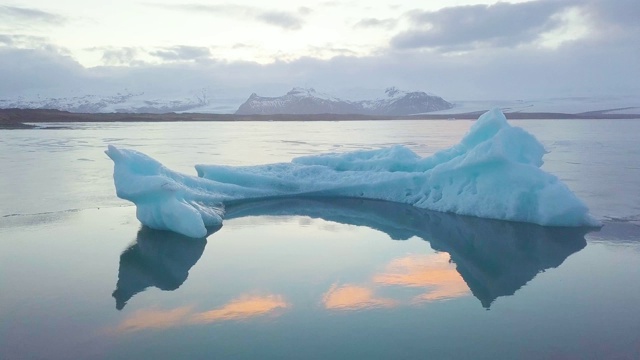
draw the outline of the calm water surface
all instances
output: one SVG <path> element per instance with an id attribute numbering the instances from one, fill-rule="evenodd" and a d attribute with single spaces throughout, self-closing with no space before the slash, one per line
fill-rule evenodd
<path id="1" fill-rule="evenodd" d="M 72 124 L 68 129 L 0 131 L 0 359 L 248 358 L 303 359 L 404 358 L 640 358 L 640 150 L 640 121 L 514 121 L 540 139 L 549 151 L 543 168 L 561 177 L 605 224 L 599 232 L 586 229 L 557 229 L 436 213 L 384 202 L 355 200 L 288 200 L 257 202 L 228 209 L 224 226 L 200 240 L 139 227 L 134 207 L 115 196 L 111 162 L 103 152 L 107 144 L 141 150 L 173 169 L 195 175 L 195 163 L 243 165 L 288 161 L 294 156 L 405 144 L 423 156 L 457 143 L 473 122 L 463 121 L 378 121 L 364 122 Z"/>

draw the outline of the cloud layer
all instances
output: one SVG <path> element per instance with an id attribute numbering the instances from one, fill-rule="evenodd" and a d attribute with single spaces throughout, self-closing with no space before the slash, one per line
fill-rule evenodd
<path id="1" fill-rule="evenodd" d="M 208 5 L 196 3 L 190 4 L 171 5 L 157 4 L 151 5 L 163 8 L 200 14 L 216 15 L 223 16 L 229 16 L 245 20 L 249 18 L 259 22 L 289 30 L 296 30 L 301 28 L 304 23 L 304 16 L 308 14 L 311 10 L 305 7 L 301 7 L 296 11 L 291 11 L 271 10 L 250 6 L 224 4 L 226 5 Z"/>
<path id="2" fill-rule="evenodd" d="M 639 39 L 640 35 L 640 7 L 635 0 L 606 1 L 602 0 L 540 0 L 513 4 L 501 2 L 491 5 L 452 6 L 436 10 L 409 9 L 396 17 L 374 17 L 353 15 L 344 23 L 355 32 L 386 34 L 386 40 L 365 55 L 358 51 L 357 45 L 328 41 L 321 45 L 311 42 L 298 57 L 281 60 L 276 53 L 271 62 L 241 61 L 230 61 L 225 56 L 228 52 L 237 51 L 249 54 L 256 45 L 242 42 L 223 46 L 213 41 L 200 44 L 190 39 L 184 43 L 98 46 L 84 50 L 97 54 L 104 66 L 88 68 L 81 65 L 72 51 L 42 35 L 0 27 L 0 97 L 11 97 L 33 94 L 112 92 L 126 88 L 135 91 L 165 91 L 182 92 L 206 88 L 212 93 L 242 99 L 254 92 L 267 96 L 280 95 L 294 86 L 310 86 L 342 97 L 353 92 L 397 86 L 404 89 L 430 91 L 450 100 L 543 98 L 565 96 L 613 95 L 640 95 Z M 303 31 L 315 15 L 322 11 L 318 7 L 287 10 L 257 8 L 243 5 L 187 5 L 162 5 L 165 10 L 249 19 L 285 34 Z M 58 25 L 67 21 L 65 17 L 37 9 L 1 6 L 0 16 Z M 326 19 L 327 31 L 331 31 L 331 19 Z M 334 54 L 329 58 L 320 58 L 322 54 Z"/>
<path id="3" fill-rule="evenodd" d="M 415 11 L 410 14 L 413 28 L 397 35 L 391 41 L 392 46 L 399 48 L 449 48 L 453 47 L 464 48 L 471 48 L 476 47 L 480 44 L 493 47 L 512 46 L 528 43 L 537 38 L 541 34 L 552 30 L 562 25 L 555 16 L 572 4 L 562 1 L 534 1 L 523 3 L 513 4 L 500 2 L 492 5 L 480 5 L 453 7 L 431 12 Z"/>
<path id="4" fill-rule="evenodd" d="M 67 19 L 61 15 L 37 9 L 29 8 L 0 5 L 0 19 L 9 22 L 32 22 L 40 24 L 48 24 L 59 25 L 65 23 Z"/>

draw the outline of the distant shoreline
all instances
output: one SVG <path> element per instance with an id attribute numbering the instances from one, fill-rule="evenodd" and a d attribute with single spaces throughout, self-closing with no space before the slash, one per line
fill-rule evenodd
<path id="1" fill-rule="evenodd" d="M 246 121 L 354 121 L 377 120 L 475 120 L 485 111 L 479 111 L 455 114 L 428 114 L 397 116 L 377 116 L 354 114 L 295 114 L 261 115 L 214 114 L 194 113 L 167 113 L 163 114 L 137 113 L 73 113 L 64 111 L 45 109 L 0 109 L 0 129 L 21 129 L 38 128 L 30 123 L 52 123 L 101 122 L 105 123 L 118 122 L 183 122 L 208 121 L 223 122 Z M 509 120 L 529 119 L 533 120 L 554 119 L 560 120 L 571 119 L 597 120 L 618 119 L 640 119 L 640 114 L 609 114 L 604 111 L 595 111 L 576 114 L 545 112 L 514 112 L 505 114 Z"/>

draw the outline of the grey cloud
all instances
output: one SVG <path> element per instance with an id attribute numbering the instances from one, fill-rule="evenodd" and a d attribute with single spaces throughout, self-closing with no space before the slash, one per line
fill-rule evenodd
<path id="1" fill-rule="evenodd" d="M 46 38 L 37 36 L 26 35 L 20 34 L 0 34 L 0 43 L 4 43 L 6 45 L 11 45 L 15 47 L 41 48 L 47 47 L 51 46 Z"/>
<path id="2" fill-rule="evenodd" d="M 0 44 L 15 49 L 25 49 L 40 50 L 52 54 L 58 54 L 62 56 L 70 56 L 71 52 L 67 49 L 58 45 L 51 43 L 49 39 L 45 37 L 21 34 L 0 34 Z"/>
<path id="3" fill-rule="evenodd" d="M 214 86 L 224 96 L 244 101 L 253 92 L 266 96 L 283 94 L 293 86 L 311 86 L 341 96 L 340 89 L 350 88 L 383 89 L 392 84 L 400 88 L 430 91 L 452 101 L 461 100 L 529 99 L 566 96 L 615 95 L 640 96 L 640 66 L 636 63 L 640 56 L 640 48 L 632 43 L 619 41 L 594 44 L 590 38 L 569 43 L 554 50 L 531 47 L 482 48 L 463 56 L 444 55 L 434 51 L 391 51 L 378 56 L 356 57 L 346 53 L 328 60 L 307 57 L 292 61 L 278 61 L 271 63 L 197 61 L 188 63 L 179 61 L 160 64 L 141 64 L 137 66 L 108 66 L 85 69 L 70 58 L 54 51 L 13 49 L 9 46 L 0 47 L 0 96 L 8 98 L 49 89 L 51 94 L 59 94 L 63 90 L 86 91 L 90 89 L 117 92 L 126 87 L 135 92 L 150 91 L 174 93 Z M 114 64 L 134 60 L 136 52 L 145 49 L 135 49 L 118 53 L 115 49 L 94 49 L 100 51 L 113 50 L 106 55 Z"/>
<path id="4" fill-rule="evenodd" d="M 298 13 L 301 15 L 308 15 L 312 13 L 314 11 L 311 8 L 302 6 L 304 7 L 302 7 L 298 8 Z"/>
<path id="5" fill-rule="evenodd" d="M 58 25 L 65 23 L 67 19 L 60 15 L 36 9 L 19 7 L 0 5 L 0 18 L 9 19 L 15 21 L 25 21 L 43 23 Z"/>
<path id="6" fill-rule="evenodd" d="M 208 58 L 211 54 L 210 48 L 206 47 L 201 47 L 180 45 L 176 46 L 165 48 L 150 52 L 150 54 L 154 56 L 162 59 L 167 61 L 188 60 L 195 60 L 204 58 Z"/>
<path id="7" fill-rule="evenodd" d="M 640 27 L 640 3 L 636 0 L 617 0 L 613 1 L 607 0 L 596 0 L 588 2 L 584 7 L 584 10 L 591 16 L 600 22 L 609 25 L 615 25 L 636 28 Z"/>
<path id="8" fill-rule="evenodd" d="M 288 30 L 296 30 L 301 28 L 304 23 L 304 16 L 311 13 L 311 9 L 305 7 L 301 7 L 295 12 L 268 10 L 254 7 L 239 5 L 215 5 L 193 4 L 170 5 L 164 4 L 153 4 L 153 6 L 166 8 L 173 10 L 178 10 L 232 16 L 243 19 L 249 18 L 272 26 L 276 26 Z"/>
<path id="9" fill-rule="evenodd" d="M 297 14 L 293 14 L 285 12 L 266 11 L 268 12 L 259 12 L 255 14 L 256 19 L 258 19 L 267 24 L 277 26 L 286 29 L 296 30 L 302 28 L 303 21 Z"/>
<path id="10" fill-rule="evenodd" d="M 70 57 L 63 54 L 56 49 L 45 48 L 37 49 L 21 49 L 13 47 L 0 47 L 0 91 L 0 95 L 8 97 L 27 92 L 46 92 L 49 88 L 57 92 L 62 87 L 73 89 L 87 76 L 87 70 Z"/>
<path id="11" fill-rule="evenodd" d="M 180 45 L 156 48 L 128 47 L 96 47 L 84 49 L 90 51 L 102 52 L 102 62 L 108 66 L 137 65 L 144 65 L 145 63 L 140 58 L 146 55 L 150 55 L 166 61 L 183 61 L 207 59 L 212 55 L 209 47 L 203 47 Z"/>
<path id="12" fill-rule="evenodd" d="M 397 19 L 385 19 L 369 18 L 365 18 L 356 23 L 354 27 L 359 28 L 378 28 L 391 29 L 395 27 L 397 23 Z"/>
<path id="13" fill-rule="evenodd" d="M 571 1 L 546 1 L 542 0 L 515 4 L 499 2 L 492 5 L 477 5 L 450 7 L 433 12 L 413 11 L 409 16 L 414 25 L 413 29 L 396 35 L 391 42 L 392 47 L 401 49 L 414 48 L 445 48 L 449 47 L 460 48 L 473 48 L 480 44 L 495 46 L 513 46 L 532 41 L 540 34 L 553 29 L 561 25 L 554 15 L 573 5 Z"/>
<path id="14" fill-rule="evenodd" d="M 12 45 L 13 43 L 13 37 L 9 35 L 4 35 L 0 34 L 0 44 L 8 45 Z"/>
<path id="15" fill-rule="evenodd" d="M 618 42 L 638 45 L 638 40 L 640 37 L 640 3 L 636 0 L 618 0 L 614 1 L 600 0 L 592 0 L 580 7 L 582 15 L 590 22 L 591 38 L 593 43 L 607 43 Z"/>
<path id="16" fill-rule="evenodd" d="M 309 50 L 313 56 L 320 57 L 326 56 L 327 54 L 331 54 L 331 56 L 355 56 L 358 54 L 351 49 L 342 47 L 337 47 L 333 44 L 325 44 L 324 46 L 314 47 L 310 47 Z"/>
<path id="17" fill-rule="evenodd" d="M 341 8 L 339 7 L 347 8 L 351 8 L 356 7 L 360 5 L 357 1 L 347 1 L 343 0 L 337 1 L 329 0 L 331 1 L 324 1 L 319 3 L 318 6 L 324 7 L 327 8 Z"/>
<path id="18" fill-rule="evenodd" d="M 121 48 L 94 48 L 90 50 L 98 50 L 103 52 L 102 60 L 105 64 L 112 65 L 130 65 L 136 63 L 136 59 L 140 52 L 140 49 L 133 47 L 125 47 Z"/>

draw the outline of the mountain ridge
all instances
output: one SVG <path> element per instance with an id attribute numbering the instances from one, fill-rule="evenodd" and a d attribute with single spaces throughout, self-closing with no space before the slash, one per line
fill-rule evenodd
<path id="1" fill-rule="evenodd" d="M 241 115 L 314 114 L 357 114 L 382 116 L 387 115 L 396 116 L 417 114 L 450 109 L 453 108 L 453 104 L 435 95 L 431 95 L 421 91 L 405 92 L 394 87 L 386 88 L 385 93 L 386 97 L 373 100 L 364 100 L 356 101 L 344 100 L 319 92 L 312 88 L 305 88 L 295 87 L 284 95 L 277 97 L 265 97 L 252 93 L 249 97 L 238 109 L 234 114 Z"/>
<path id="2" fill-rule="evenodd" d="M 0 109 L 51 109 L 86 114 L 152 114 L 187 113 L 234 115 L 240 105 L 247 101 L 246 93 L 222 92 L 205 88 L 180 91 L 173 93 L 133 91 L 126 89 L 109 93 L 85 93 L 79 89 L 67 96 L 63 94 L 53 97 L 40 94 L 25 94 L 8 97 L 0 97 Z M 574 114 L 591 117 L 615 117 L 619 115 L 627 118 L 640 116 L 640 97 L 633 95 L 625 96 L 593 96 L 508 100 L 466 100 L 458 99 L 450 102 L 454 105 L 449 109 L 421 113 L 414 108 L 405 112 L 417 115 L 424 114 L 447 118 L 459 118 L 460 114 L 478 113 L 496 107 L 501 108 L 505 113 L 550 114 Z M 344 91 L 340 92 L 352 103 L 354 102 L 374 107 L 376 102 L 381 100 L 397 99 L 412 92 L 402 92 L 396 88 L 388 88 L 385 93 L 374 90 L 347 95 Z M 321 113 L 343 113 L 341 118 L 369 116 L 395 117 L 401 115 L 367 115 L 367 111 L 350 105 L 347 110 L 338 111 L 325 108 L 316 110 Z M 315 91 L 313 96 L 327 102 L 341 99 Z M 309 97 L 309 89 L 294 88 L 299 97 Z M 375 93 L 384 94 L 381 99 L 371 100 L 359 100 L 366 97 L 375 98 Z M 254 92 L 249 98 L 254 99 L 261 97 Z"/>

